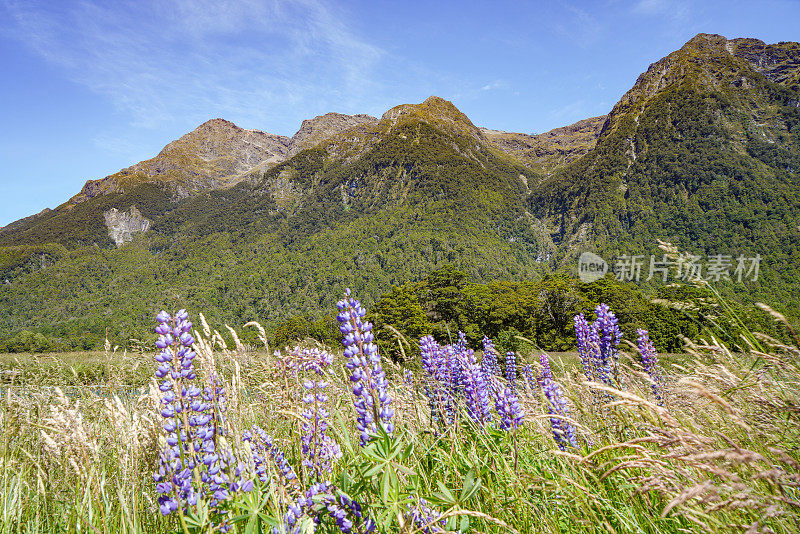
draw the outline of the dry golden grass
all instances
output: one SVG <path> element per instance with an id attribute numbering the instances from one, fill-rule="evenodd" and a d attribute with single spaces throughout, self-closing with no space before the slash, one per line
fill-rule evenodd
<path id="1" fill-rule="evenodd" d="M 547 408 L 538 389 L 519 388 L 526 425 L 512 437 L 486 433 L 466 422 L 446 428 L 432 426 L 420 381 L 412 389 L 401 383 L 399 369 L 389 365 L 399 435 L 415 444 L 410 468 L 420 474 L 418 491 L 429 496 L 438 491 L 438 482 L 457 490 L 469 465 L 479 473 L 484 487 L 468 508 L 443 508 L 444 513 L 471 517 L 471 532 L 800 532 L 800 375 L 796 347 L 774 342 L 762 351 L 744 345 L 736 353 L 712 339 L 688 346 L 689 355 L 666 376 L 664 407 L 653 400 L 649 381 L 631 355 L 623 355 L 619 388 L 587 382 L 570 353 L 553 358 L 553 370 L 569 401 L 571 423 L 575 426 L 581 447 L 561 452 L 554 442 Z M 69 355 L 30 357 L 16 367 L 20 372 L 2 386 L 0 405 L 0 492 L 0 532 L 167 532 L 177 525 L 159 515 L 151 475 L 156 465 L 159 435 L 159 392 L 148 379 L 154 367 L 147 354 L 115 354 L 111 347 L 106 353 L 88 355 L 90 364 Z M 294 353 L 273 354 L 266 346 L 258 351 L 236 342 L 232 349 L 202 318 L 196 346 L 203 369 L 216 368 L 228 391 L 228 440 L 240 444 L 242 430 L 256 423 L 271 433 L 290 459 L 298 456 L 299 383 L 297 375 L 284 372 Z M 350 387 L 340 354 L 329 377 L 335 435 L 345 453 L 338 470 L 358 461 Z M 81 363 L 106 370 L 89 381 L 94 387 L 54 383 L 60 376 L 80 380 L 81 372 L 68 370 Z"/>

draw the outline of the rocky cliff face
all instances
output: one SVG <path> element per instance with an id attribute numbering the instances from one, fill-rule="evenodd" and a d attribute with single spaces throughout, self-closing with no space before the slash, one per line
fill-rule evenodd
<path id="1" fill-rule="evenodd" d="M 739 38 L 730 40 L 725 40 L 724 45 L 727 51 L 737 57 L 744 59 L 750 63 L 754 70 L 763 74 L 772 81 L 796 89 L 800 81 L 800 43 L 794 42 L 782 42 L 775 44 L 766 44 L 758 39 L 746 38 Z M 716 40 L 719 44 L 723 44 L 721 38 Z"/>
<path id="2" fill-rule="evenodd" d="M 109 237 L 115 242 L 118 247 L 132 240 L 135 233 L 145 232 L 150 228 L 151 222 L 143 216 L 135 206 L 131 206 L 128 212 L 122 211 L 112 208 L 103 213 L 104 221 L 109 233 Z"/>

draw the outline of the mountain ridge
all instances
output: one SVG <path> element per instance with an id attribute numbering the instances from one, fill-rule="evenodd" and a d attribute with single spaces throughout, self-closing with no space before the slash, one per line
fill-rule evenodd
<path id="1" fill-rule="evenodd" d="M 301 150 L 228 186 L 203 190 L 180 198 L 157 183 L 139 183 L 11 224 L 0 232 L 0 334 L 35 324 L 56 324 L 63 331 L 83 328 L 98 332 L 111 325 L 127 335 L 138 335 L 146 312 L 170 297 L 177 306 L 204 309 L 223 322 L 277 321 L 286 316 L 316 313 L 347 286 L 372 303 L 393 285 L 419 278 L 449 262 L 476 280 L 526 280 L 561 271 L 575 273 L 576 256 L 588 249 L 610 260 L 625 254 L 657 254 L 656 239 L 668 240 L 695 254 L 761 254 L 764 258 L 762 277 L 756 282 L 720 288 L 725 294 L 785 303 L 788 315 L 800 318 L 800 306 L 792 296 L 800 286 L 800 95 L 794 86 L 796 42 L 775 46 L 700 34 L 681 49 L 651 65 L 607 116 L 596 117 L 535 136 L 479 128 L 450 102 L 438 97 L 393 107 L 380 117 L 326 114 L 305 125 Z M 215 160 L 220 145 L 192 141 L 195 152 Z M 225 121 L 207 125 L 244 136 Z M 276 140 L 288 151 L 287 136 Z"/>
<path id="2" fill-rule="evenodd" d="M 112 193 L 140 183 L 155 183 L 171 187 L 171 194 L 179 199 L 205 191 L 229 187 L 244 179 L 251 178 L 304 150 L 333 139 L 351 130 L 367 131 L 381 125 L 392 127 L 404 116 L 412 116 L 450 126 L 457 133 L 466 133 L 482 143 L 490 142 L 469 119 L 450 102 L 434 95 L 419 104 L 401 104 L 386 111 L 380 119 L 366 114 L 349 115 L 333 112 L 303 120 L 299 130 L 291 137 L 270 133 L 256 129 L 245 129 L 226 119 L 218 118 L 207 120 L 191 131 L 166 145 L 152 158 L 141 161 L 103 178 L 87 181 L 79 192 L 59 207 L 81 203 L 98 195 Z M 0 228 L 1 230 L 41 214 L 35 214 Z M 508 135 L 524 135 L 507 131 Z"/>

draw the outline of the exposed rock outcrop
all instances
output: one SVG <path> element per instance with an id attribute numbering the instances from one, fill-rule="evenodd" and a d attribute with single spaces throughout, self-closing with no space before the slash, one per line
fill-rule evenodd
<path id="1" fill-rule="evenodd" d="M 108 229 L 110 238 L 115 242 L 118 247 L 133 239 L 133 234 L 137 233 L 146 232 L 150 227 L 151 221 L 143 217 L 139 211 L 135 206 L 131 206 L 128 212 L 120 211 L 115 208 L 112 208 L 103 213 L 105 224 Z"/>

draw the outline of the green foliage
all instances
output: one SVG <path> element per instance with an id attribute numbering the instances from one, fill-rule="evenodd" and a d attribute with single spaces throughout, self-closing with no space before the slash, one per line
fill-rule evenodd
<path id="1" fill-rule="evenodd" d="M 492 281 L 485 283 L 469 282 L 465 274 L 449 265 L 431 272 L 421 282 L 395 287 L 374 305 L 368 317 L 376 323 L 377 338 L 382 348 L 392 354 L 398 354 L 396 335 L 385 327 L 391 325 L 410 341 L 430 333 L 440 341 L 450 343 L 459 331 L 465 332 L 473 345 L 477 348 L 483 335 L 490 336 L 503 351 L 518 349 L 520 335 L 532 341 L 541 349 L 555 351 L 573 350 L 575 346 L 574 316 L 581 312 L 592 318 L 594 309 L 600 302 L 609 304 L 618 317 L 626 338 L 635 342 L 637 328 L 646 328 L 658 349 L 665 352 L 679 351 L 683 345 L 682 336 L 693 338 L 720 312 L 709 307 L 699 308 L 709 297 L 708 293 L 685 288 L 682 293 L 670 288 L 658 296 L 660 300 L 655 303 L 648 299 L 636 285 L 619 282 L 610 276 L 592 283 L 582 283 L 566 275 L 548 275 L 535 282 Z M 668 306 L 670 299 L 682 302 L 690 299 L 694 305 L 685 311 Z"/>
<path id="2" fill-rule="evenodd" d="M 47 243 L 42 245 L 27 245 L 0 247 L 0 281 L 9 281 L 22 274 L 29 273 L 39 269 L 43 269 L 68 256 L 68 251 L 63 245 Z"/>
<path id="3" fill-rule="evenodd" d="M 28 353 L 41 353 L 53 351 L 55 343 L 40 333 L 36 333 L 26 330 L 24 330 L 7 341 L 0 343 L 0 352 L 17 353 L 27 352 Z"/>
<path id="4" fill-rule="evenodd" d="M 338 343 L 341 336 L 335 317 L 324 317 L 313 322 L 308 316 L 297 316 L 281 322 L 275 327 L 271 345 L 278 348 L 294 345 L 298 342 L 308 339 L 312 339 L 322 344 L 331 345 Z"/>

